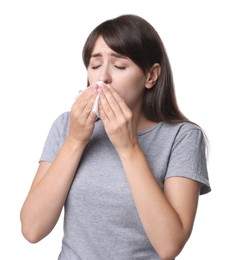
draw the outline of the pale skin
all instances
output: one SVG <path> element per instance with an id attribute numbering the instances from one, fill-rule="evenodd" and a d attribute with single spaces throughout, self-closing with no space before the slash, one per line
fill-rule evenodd
<path id="1" fill-rule="evenodd" d="M 122 163 L 139 216 L 146 233 L 153 246 L 163 260 L 173 259 L 179 254 L 191 234 L 197 208 L 200 184 L 187 178 L 173 177 L 165 180 L 164 190 L 161 190 L 150 169 L 137 140 L 137 132 L 152 126 L 157 123 L 147 120 L 141 110 L 144 89 L 152 87 L 160 73 L 160 64 L 154 64 L 149 72 L 145 75 L 137 65 L 128 58 L 120 55 L 109 48 L 102 37 L 98 37 L 94 47 L 87 72 L 90 86 L 82 92 L 72 106 L 70 114 L 70 127 L 68 135 L 57 156 L 52 163 L 44 162 L 40 163 L 30 190 L 21 210 L 22 233 L 29 242 L 36 243 L 49 234 L 56 224 L 62 211 L 68 193 L 84 150 L 89 140 L 94 128 L 96 116 L 92 110 L 93 104 L 97 94 L 100 94 L 99 105 L 99 114 L 108 136 L 116 150 Z M 98 88 L 96 81 L 103 81 L 108 85 Z"/>

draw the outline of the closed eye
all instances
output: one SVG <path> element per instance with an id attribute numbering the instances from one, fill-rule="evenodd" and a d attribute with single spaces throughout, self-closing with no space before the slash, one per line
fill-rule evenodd
<path id="1" fill-rule="evenodd" d="M 114 65 L 114 67 L 120 70 L 122 70 L 126 69 L 126 67 L 118 66 Z M 94 70 L 99 68 L 101 65 L 96 65 L 98 66 L 92 66 L 91 69 L 95 69 Z"/>
<path id="2" fill-rule="evenodd" d="M 93 66 L 90 68 L 95 69 L 96 69 L 100 67 L 102 65 L 96 65 L 98 66 Z"/>
<path id="3" fill-rule="evenodd" d="M 126 67 L 117 66 L 115 65 L 116 68 L 122 70 L 124 70 Z"/>

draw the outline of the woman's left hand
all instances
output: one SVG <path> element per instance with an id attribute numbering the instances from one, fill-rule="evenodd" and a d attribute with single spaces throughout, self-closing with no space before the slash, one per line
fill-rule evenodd
<path id="1" fill-rule="evenodd" d="M 137 136 L 136 127 L 135 123 L 133 119 L 133 114 L 132 112 L 117 92 L 111 87 L 102 85 L 99 90 L 100 101 L 99 102 L 99 115 L 104 125 L 107 134 L 110 140 L 115 147 L 118 153 L 127 152 L 127 150 L 133 148 L 137 143 Z"/>

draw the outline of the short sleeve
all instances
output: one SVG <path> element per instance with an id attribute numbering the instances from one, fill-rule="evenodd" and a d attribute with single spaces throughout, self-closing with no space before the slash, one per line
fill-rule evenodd
<path id="1" fill-rule="evenodd" d="M 211 190 L 208 175 L 207 167 L 206 146 L 206 142 L 205 137 L 201 129 L 197 128 L 188 129 L 187 130 L 183 129 L 178 133 L 176 137 L 172 148 L 169 162 L 166 175 L 166 178 L 178 176 L 188 178 L 199 182 L 202 184 L 201 187 L 200 194 L 204 194 L 210 192 Z"/>
<path id="2" fill-rule="evenodd" d="M 57 154 L 67 135 L 69 120 L 69 114 L 70 113 L 66 112 L 62 114 L 61 114 L 53 123 L 50 129 L 45 142 L 39 162 L 42 161 L 52 162 L 55 158 Z"/>

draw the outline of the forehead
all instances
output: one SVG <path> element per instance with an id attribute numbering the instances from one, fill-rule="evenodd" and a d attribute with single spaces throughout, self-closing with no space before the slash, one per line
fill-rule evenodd
<path id="1" fill-rule="evenodd" d="M 104 40 L 102 36 L 99 36 L 95 42 L 94 46 L 91 53 L 91 56 L 96 56 L 98 54 L 102 54 L 106 53 L 108 54 L 115 53 L 117 56 L 117 53 L 110 48 Z"/>
<path id="2" fill-rule="evenodd" d="M 91 58 L 101 57 L 106 55 L 109 56 L 117 58 L 122 58 L 127 59 L 129 58 L 116 52 L 111 49 L 104 40 L 102 36 L 99 36 L 96 41 L 94 45 L 93 49 L 91 53 Z"/>
<path id="3" fill-rule="evenodd" d="M 110 48 L 105 41 L 101 35 L 99 36 L 98 36 L 94 44 L 94 49 L 98 47 L 99 48 Z"/>

